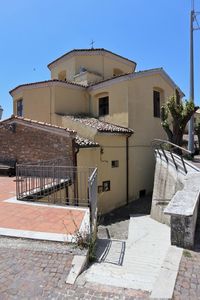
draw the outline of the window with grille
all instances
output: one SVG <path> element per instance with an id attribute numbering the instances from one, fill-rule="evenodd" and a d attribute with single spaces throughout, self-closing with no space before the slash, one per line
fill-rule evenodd
<path id="1" fill-rule="evenodd" d="M 119 167 L 119 160 L 112 160 L 111 164 L 112 168 L 116 168 Z"/>
<path id="2" fill-rule="evenodd" d="M 23 99 L 21 99 L 17 101 L 17 116 L 23 117 Z"/>

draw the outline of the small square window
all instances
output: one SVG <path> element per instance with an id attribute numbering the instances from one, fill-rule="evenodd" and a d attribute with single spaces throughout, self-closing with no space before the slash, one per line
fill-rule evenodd
<path id="1" fill-rule="evenodd" d="M 104 181 L 103 184 L 103 191 L 105 192 L 110 191 L 110 181 Z"/>
<path id="2" fill-rule="evenodd" d="M 116 168 L 119 167 L 119 160 L 113 160 L 111 163 L 112 168 Z"/>

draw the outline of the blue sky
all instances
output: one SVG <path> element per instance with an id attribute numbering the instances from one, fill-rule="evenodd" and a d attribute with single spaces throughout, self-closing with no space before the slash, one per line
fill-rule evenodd
<path id="1" fill-rule="evenodd" d="M 105 48 L 137 62 L 137 70 L 159 67 L 163 67 L 189 98 L 189 16 L 191 5 L 190 0 L 90 0 L 27 0 L 0 0 L 1 7 L 0 16 L 0 104 L 4 109 L 3 119 L 12 114 L 12 99 L 8 91 L 19 84 L 49 79 L 50 73 L 46 66 L 51 61 L 70 50 L 76 48 L 90 48 L 91 39 L 95 39 L 95 48 Z M 195 43 L 195 102 L 200 105 L 200 31 L 196 31 L 194 35 Z M 200 0 L 196 1 L 196 10 L 200 10 Z"/>

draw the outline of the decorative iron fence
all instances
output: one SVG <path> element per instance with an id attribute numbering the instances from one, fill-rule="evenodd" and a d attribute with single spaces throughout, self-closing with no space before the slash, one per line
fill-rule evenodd
<path id="1" fill-rule="evenodd" d="M 177 169 L 185 174 L 187 174 L 189 169 L 190 170 L 192 169 L 198 171 L 200 170 L 192 164 L 187 160 L 193 154 L 189 150 L 167 141 L 159 139 L 156 139 L 152 141 L 152 146 L 156 155 L 159 155 L 160 159 L 164 159 L 167 163 L 171 164 Z"/>

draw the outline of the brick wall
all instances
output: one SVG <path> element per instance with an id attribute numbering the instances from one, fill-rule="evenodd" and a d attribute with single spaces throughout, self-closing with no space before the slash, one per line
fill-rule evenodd
<path id="1" fill-rule="evenodd" d="M 4 159 L 6 160 L 11 159 L 15 159 L 18 163 L 29 162 L 36 162 L 40 160 L 50 160 L 59 158 L 63 157 L 63 163 L 73 165 L 73 138 L 70 136 L 63 136 L 56 133 L 48 132 L 36 127 L 31 127 L 21 124 L 16 124 L 15 133 L 8 129 L 0 128 L 0 160 Z"/>

